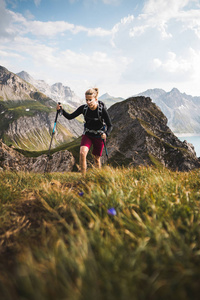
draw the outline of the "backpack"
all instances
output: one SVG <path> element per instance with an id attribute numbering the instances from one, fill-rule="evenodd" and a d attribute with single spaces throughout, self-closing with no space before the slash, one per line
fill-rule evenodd
<path id="1" fill-rule="evenodd" d="M 104 119 L 103 121 L 102 116 L 103 108 L 107 108 L 106 107 L 105 105 L 102 101 L 98 100 L 98 107 L 97 109 L 98 119 L 103 125 L 104 123 Z M 85 119 L 88 110 L 88 106 L 86 103 L 83 109 L 83 113 Z"/>

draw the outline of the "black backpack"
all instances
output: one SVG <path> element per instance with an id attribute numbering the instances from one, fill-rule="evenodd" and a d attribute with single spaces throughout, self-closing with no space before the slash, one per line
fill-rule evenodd
<path id="1" fill-rule="evenodd" d="M 97 107 L 98 111 L 97 109 L 98 116 L 98 120 L 103 124 L 104 124 L 104 119 L 103 121 L 102 116 L 103 108 L 107 108 L 106 107 L 105 105 L 102 101 L 98 100 L 98 109 Z M 83 109 L 83 113 L 85 119 L 88 110 L 88 106 L 86 103 Z"/>

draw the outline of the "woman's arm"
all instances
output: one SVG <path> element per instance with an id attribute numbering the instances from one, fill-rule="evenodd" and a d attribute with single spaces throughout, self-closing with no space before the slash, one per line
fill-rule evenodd
<path id="1" fill-rule="evenodd" d="M 67 112 L 63 109 L 63 116 L 69 120 L 76 118 L 78 116 L 83 113 L 83 111 L 84 105 L 83 105 L 79 107 L 72 113 L 71 114 Z"/>

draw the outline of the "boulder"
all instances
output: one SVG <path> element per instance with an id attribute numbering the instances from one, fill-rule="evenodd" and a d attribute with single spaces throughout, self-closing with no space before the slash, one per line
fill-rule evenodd
<path id="1" fill-rule="evenodd" d="M 37 172 L 42 173 L 45 171 L 45 167 L 47 166 L 46 171 L 49 172 L 61 172 L 72 171 L 73 167 L 75 163 L 75 160 L 72 154 L 67 150 L 54 153 L 49 159 L 47 155 L 42 155 L 38 157 L 34 157 L 28 158 L 21 154 L 13 148 L 6 145 L 0 139 L 0 170 L 24 171 Z"/>

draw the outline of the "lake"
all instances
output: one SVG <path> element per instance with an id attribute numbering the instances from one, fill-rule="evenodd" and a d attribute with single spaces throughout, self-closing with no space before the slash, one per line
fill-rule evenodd
<path id="1" fill-rule="evenodd" d="M 174 134 L 182 141 L 186 140 L 188 143 L 192 143 L 195 149 L 197 156 L 198 157 L 200 157 L 200 135 L 195 135 L 187 134 L 189 135 L 185 134 L 186 135 L 182 134 Z"/>

